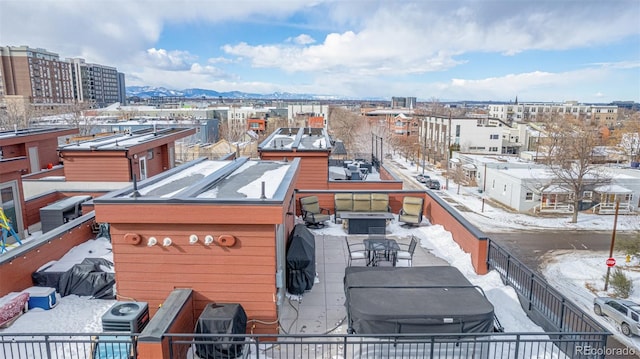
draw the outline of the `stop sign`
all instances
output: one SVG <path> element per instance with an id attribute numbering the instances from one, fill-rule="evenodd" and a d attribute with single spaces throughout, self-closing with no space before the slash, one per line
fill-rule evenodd
<path id="1" fill-rule="evenodd" d="M 606 264 L 608 267 L 612 267 L 615 266 L 616 262 L 615 258 L 611 257 L 606 260 Z"/>

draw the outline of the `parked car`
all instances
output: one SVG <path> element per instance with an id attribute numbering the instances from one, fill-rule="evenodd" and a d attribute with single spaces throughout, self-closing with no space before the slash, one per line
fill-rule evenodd
<path id="1" fill-rule="evenodd" d="M 430 178 L 430 176 L 428 175 L 419 174 L 416 176 L 416 180 L 421 183 L 426 183 Z"/>
<path id="2" fill-rule="evenodd" d="M 438 180 L 434 179 L 430 179 L 426 181 L 425 184 L 429 189 L 440 190 L 440 183 Z"/>
<path id="3" fill-rule="evenodd" d="M 630 336 L 633 334 L 640 335 L 640 305 L 634 302 L 629 300 L 606 297 L 596 297 L 594 300 L 594 313 L 601 316 L 606 316 L 614 320 L 620 327 L 623 334 Z"/>

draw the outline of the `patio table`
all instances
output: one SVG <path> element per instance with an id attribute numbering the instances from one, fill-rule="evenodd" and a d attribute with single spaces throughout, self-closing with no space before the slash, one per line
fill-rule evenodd
<path id="1" fill-rule="evenodd" d="M 377 266 L 379 260 L 381 255 L 385 260 L 390 261 L 394 267 L 396 265 L 397 253 L 400 249 L 400 248 L 396 240 L 383 238 L 376 238 L 374 239 L 366 239 L 363 241 L 365 248 L 367 260 L 367 266 Z"/>

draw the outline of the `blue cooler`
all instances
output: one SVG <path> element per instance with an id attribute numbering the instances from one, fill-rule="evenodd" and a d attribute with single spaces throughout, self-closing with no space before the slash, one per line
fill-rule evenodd
<path id="1" fill-rule="evenodd" d="M 41 308 L 47 310 L 51 309 L 57 305 L 57 293 L 55 288 L 47 287 L 41 287 L 35 286 L 22 291 L 30 294 L 28 302 L 29 309 L 36 308 Z"/>

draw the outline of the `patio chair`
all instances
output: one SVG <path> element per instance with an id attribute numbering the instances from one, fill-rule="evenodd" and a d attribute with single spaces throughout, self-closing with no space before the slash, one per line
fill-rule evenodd
<path id="1" fill-rule="evenodd" d="M 340 212 L 349 212 L 353 210 L 353 198 L 351 193 L 336 193 L 334 196 L 334 223 L 337 223 L 337 219 L 340 218 Z"/>
<path id="2" fill-rule="evenodd" d="M 371 211 L 374 212 L 390 212 L 391 210 L 389 204 L 389 198 L 388 194 L 384 193 L 372 193 L 371 196 Z"/>
<path id="3" fill-rule="evenodd" d="M 348 261 L 347 266 L 351 266 L 352 262 L 356 260 L 362 260 L 366 264 L 368 261 L 367 253 L 363 242 L 357 242 L 351 243 L 348 241 L 348 237 L 345 237 L 345 240 L 348 251 Z"/>
<path id="4" fill-rule="evenodd" d="M 403 198 L 403 204 L 398 217 L 398 222 L 403 222 L 408 225 L 418 225 L 421 223 L 423 214 L 423 198 L 417 197 L 412 197 L 408 196 Z"/>
<path id="5" fill-rule="evenodd" d="M 300 200 L 302 217 L 307 227 L 312 227 L 319 228 L 324 226 L 324 222 L 330 220 L 330 211 L 326 208 L 321 208 L 319 205 L 318 196 L 301 197 Z"/>
<path id="6" fill-rule="evenodd" d="M 416 249 L 418 242 L 416 238 L 413 235 L 409 244 L 405 244 L 401 243 L 397 244 L 401 247 L 401 250 L 397 252 L 396 261 L 403 260 L 407 261 L 409 267 L 413 266 L 412 265 L 412 259 Z"/>

